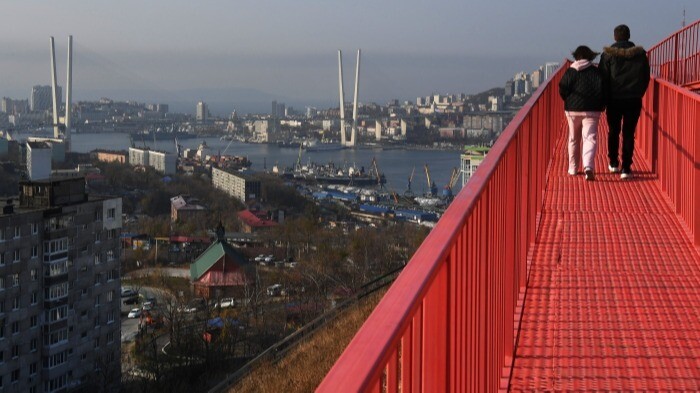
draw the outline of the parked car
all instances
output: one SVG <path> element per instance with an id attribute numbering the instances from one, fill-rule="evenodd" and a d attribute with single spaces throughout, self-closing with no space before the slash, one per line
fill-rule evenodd
<path id="1" fill-rule="evenodd" d="M 131 305 L 139 303 L 138 302 L 138 297 L 129 297 L 123 300 L 123 304 L 127 305 Z"/>
<path id="2" fill-rule="evenodd" d="M 138 292 L 130 288 L 122 288 L 121 291 L 121 297 L 130 297 L 137 296 L 138 294 Z"/>
<path id="3" fill-rule="evenodd" d="M 235 299 L 233 298 L 227 297 L 229 298 L 223 298 L 217 303 L 217 307 L 222 308 L 227 308 L 234 307 L 235 305 Z"/>
<path id="4" fill-rule="evenodd" d="M 274 261 L 274 257 L 270 255 L 271 256 L 266 256 L 264 260 L 267 263 L 273 262 Z"/>
<path id="5" fill-rule="evenodd" d="M 265 259 L 265 255 L 261 254 L 254 258 L 256 259 L 253 259 L 257 262 L 263 261 Z"/>
<path id="6" fill-rule="evenodd" d="M 147 301 L 142 304 L 142 310 L 145 311 L 149 311 L 153 309 L 154 303 L 150 301 Z"/>
<path id="7" fill-rule="evenodd" d="M 128 318 L 138 318 L 141 316 L 142 312 L 143 311 L 139 308 L 135 308 L 131 310 L 128 315 Z"/>
<path id="8" fill-rule="evenodd" d="M 282 291 L 282 287 L 281 284 L 275 284 L 268 287 L 267 288 L 267 295 L 270 296 L 277 296 L 281 295 Z"/>

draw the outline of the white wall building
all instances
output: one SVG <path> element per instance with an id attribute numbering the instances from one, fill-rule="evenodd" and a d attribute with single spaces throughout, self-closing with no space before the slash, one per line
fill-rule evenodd
<path id="1" fill-rule="evenodd" d="M 30 180 L 34 180 L 49 179 L 51 174 L 52 152 L 51 146 L 44 142 L 27 142 L 27 156 L 26 160 L 28 176 Z"/>
<path id="2" fill-rule="evenodd" d="M 177 170 L 177 157 L 173 153 L 157 151 L 151 151 L 149 154 L 149 166 L 153 167 L 157 171 L 166 174 L 175 174 Z"/>

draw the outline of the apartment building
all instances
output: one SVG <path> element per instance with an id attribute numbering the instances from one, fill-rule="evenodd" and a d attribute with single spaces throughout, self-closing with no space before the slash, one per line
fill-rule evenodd
<path id="1" fill-rule="evenodd" d="M 212 183 L 214 187 L 219 189 L 234 197 L 242 202 L 246 202 L 248 200 L 260 198 L 261 184 L 259 180 L 255 180 L 246 175 L 239 173 L 234 174 L 218 168 L 212 168 Z"/>
<path id="2" fill-rule="evenodd" d="M 22 181 L 18 198 L 0 199 L 2 210 L 0 217 L 0 392 L 20 392 L 118 391 L 120 386 L 120 286 L 119 243 L 122 205 L 120 198 L 91 198 L 86 194 L 84 179 Z"/>

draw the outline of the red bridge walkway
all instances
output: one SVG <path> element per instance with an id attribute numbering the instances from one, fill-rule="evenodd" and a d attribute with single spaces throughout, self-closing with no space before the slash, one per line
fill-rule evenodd
<path id="1" fill-rule="evenodd" d="M 635 162 L 636 177 L 630 181 L 621 181 L 618 174 L 607 173 L 607 130 L 601 130 L 596 165 L 597 179 L 589 183 L 580 176 L 567 175 L 566 141 L 563 134 L 559 140 L 545 193 L 545 202 L 542 212 L 542 228 L 535 243 L 525 304 L 511 381 L 511 391 L 614 390 L 677 390 L 700 391 L 700 258 L 685 229 L 676 216 L 672 205 L 656 184 L 656 177 L 644 162 Z"/>
<path id="2" fill-rule="evenodd" d="M 557 86 L 568 62 L 533 95 L 500 136 L 470 181 L 464 187 L 317 389 L 321 392 L 374 392 L 623 391 L 700 391 L 700 95 L 692 91 L 700 88 L 700 20 L 670 36 L 649 51 L 652 75 L 637 129 L 634 179 L 625 181 L 607 171 L 607 132 L 604 117 L 601 121 L 595 182 L 588 182 L 582 177 L 566 174 L 566 121 Z"/>

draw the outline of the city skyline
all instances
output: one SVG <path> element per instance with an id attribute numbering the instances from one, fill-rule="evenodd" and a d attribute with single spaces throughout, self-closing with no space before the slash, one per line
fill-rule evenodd
<path id="1" fill-rule="evenodd" d="M 427 4 L 386 2 L 381 4 L 317 4 L 310 2 L 288 4 L 278 1 L 232 5 L 217 1 L 195 6 L 186 2 L 125 2 L 123 6 L 67 1 L 60 6 L 14 3 L 3 6 L 11 17 L 0 36 L 0 72 L 14 77 L 0 79 L 0 96 L 27 98 L 32 86 L 49 84 L 48 36 L 57 36 L 58 63 L 62 65 L 65 35 L 75 35 L 75 63 L 74 92 L 76 101 L 105 97 L 171 104 L 174 110 L 192 105 L 188 112 L 194 112 L 196 101 L 206 101 L 217 115 L 235 109 L 249 113 L 245 106 L 267 108 L 272 100 L 284 101 L 295 107 L 337 105 L 336 50 L 364 51 L 361 102 L 384 102 L 389 99 L 414 100 L 418 96 L 434 93 L 473 93 L 500 86 L 517 71 L 531 72 L 546 61 L 562 61 L 577 44 L 585 43 L 597 49 L 612 42 L 612 27 L 626 22 L 632 30 L 632 40 L 646 48 L 656 43 L 657 36 L 680 29 L 685 7 L 687 22 L 700 17 L 699 4 L 661 4 L 651 1 L 590 2 L 585 4 L 537 1 L 524 4 L 511 0 L 496 3 L 478 2 L 464 4 L 448 1 Z M 53 14 L 62 24 L 32 24 L 31 31 L 24 28 L 39 14 Z"/>

